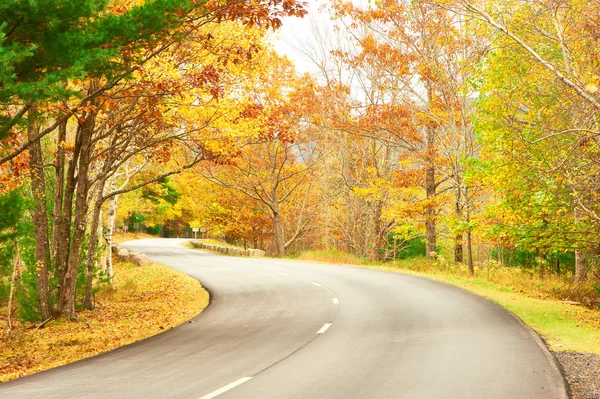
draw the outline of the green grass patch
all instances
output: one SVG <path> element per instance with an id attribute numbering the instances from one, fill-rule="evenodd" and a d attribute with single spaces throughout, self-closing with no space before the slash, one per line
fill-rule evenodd
<path id="1" fill-rule="evenodd" d="M 370 263 L 358 257 L 335 251 L 311 251 L 300 254 L 296 260 L 342 264 L 411 274 L 451 284 L 491 300 L 512 312 L 541 335 L 553 351 L 574 351 L 600 354 L 600 309 L 565 303 L 566 300 L 593 295 L 592 283 L 577 288 L 561 277 L 552 275 L 541 278 L 535 274 L 515 268 L 499 268 L 495 265 L 487 268 L 477 268 L 474 278 L 470 276 L 466 267 L 442 261 L 438 262 L 424 258 L 416 258 L 381 264 Z"/>

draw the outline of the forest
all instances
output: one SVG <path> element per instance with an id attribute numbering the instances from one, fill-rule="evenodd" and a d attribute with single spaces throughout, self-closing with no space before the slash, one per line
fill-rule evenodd
<path id="1" fill-rule="evenodd" d="M 332 0 L 322 6 L 332 17 L 329 27 L 310 31 L 320 45 L 304 48 L 318 73 L 300 75 L 291 61 L 274 50 L 270 40 L 286 16 L 304 17 L 306 4 L 292 0 L 237 2 L 213 0 L 4 0 L 0 6 L 0 305 L 7 308 L 8 318 L 42 322 L 56 315 L 76 320 L 78 310 L 94 308 L 93 295 L 100 286 L 114 284 L 111 250 L 115 231 L 138 231 L 166 237 L 207 237 L 246 247 L 258 248 L 275 257 L 296 257 L 310 250 L 355 257 L 363 261 L 392 263 L 401 259 L 429 258 L 474 274 L 500 269 L 520 270 L 520 275 L 561 280 L 565 299 L 600 298 L 600 4 L 592 1 L 383 0 L 365 3 Z"/>

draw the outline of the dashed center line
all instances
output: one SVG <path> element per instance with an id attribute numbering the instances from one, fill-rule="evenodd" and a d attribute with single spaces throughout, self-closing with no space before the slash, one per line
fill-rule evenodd
<path id="1" fill-rule="evenodd" d="M 337 297 L 336 297 L 332 298 L 333 305 L 334 304 L 339 304 L 339 301 Z"/>
<path id="2" fill-rule="evenodd" d="M 200 399 L 211 399 L 236 387 L 244 383 L 253 378 L 254 377 L 243 377 L 221 388 L 199 398 Z"/>
<path id="3" fill-rule="evenodd" d="M 327 323 L 316 333 L 319 334 L 323 334 L 331 325 L 331 323 Z M 203 399 L 202 397 L 201 399 Z"/>
<path id="4" fill-rule="evenodd" d="M 312 284 L 319 287 L 324 287 L 320 284 L 315 282 L 312 282 Z"/>

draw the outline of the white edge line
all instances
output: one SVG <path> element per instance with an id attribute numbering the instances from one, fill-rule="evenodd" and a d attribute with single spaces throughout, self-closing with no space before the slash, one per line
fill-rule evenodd
<path id="1" fill-rule="evenodd" d="M 317 333 L 317 334 L 321 334 L 325 332 L 331 325 L 331 323 L 326 323 Z M 200 399 L 204 399 L 204 398 L 200 398 Z M 206 399 L 210 399 L 208 398 L 206 398 Z"/>
<path id="2" fill-rule="evenodd" d="M 311 283 L 314 284 L 314 285 L 319 287 L 323 287 L 321 284 L 314 282 Z"/>
<path id="3" fill-rule="evenodd" d="M 201 397 L 198 399 L 211 399 L 236 387 L 244 383 L 253 378 L 254 377 L 243 377 L 219 389 Z"/>
<path id="4" fill-rule="evenodd" d="M 334 297 L 333 299 L 332 297 L 332 302 L 335 304 L 339 304 L 339 302 L 338 298 Z"/>

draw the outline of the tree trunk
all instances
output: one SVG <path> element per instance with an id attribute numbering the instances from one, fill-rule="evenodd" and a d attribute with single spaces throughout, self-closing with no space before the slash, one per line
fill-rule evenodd
<path id="1" fill-rule="evenodd" d="M 456 263 L 463 263 L 463 233 L 456 232 L 454 238 L 454 259 Z M 463 215 L 462 208 L 463 207 L 462 202 L 461 190 L 460 183 L 456 191 L 455 206 L 456 217 L 459 222 L 462 222 Z"/>
<path id="2" fill-rule="evenodd" d="M 273 221 L 275 233 L 275 237 L 277 253 L 277 257 L 285 257 L 285 242 L 283 226 L 281 222 L 280 215 L 278 212 L 273 212 Z"/>
<path id="3" fill-rule="evenodd" d="M 575 283 L 584 283 L 587 279 L 587 265 L 586 258 L 584 252 L 580 250 L 575 250 Z"/>
<path id="4" fill-rule="evenodd" d="M 577 249 L 575 252 L 575 282 L 579 284 L 585 282 L 587 279 L 587 267 L 585 255 L 581 249 Z M 574 220 L 577 225 L 578 221 L 579 223 L 581 210 L 577 204 L 575 204 L 574 216 Z"/>
<path id="5" fill-rule="evenodd" d="M 49 263 L 50 265 L 49 231 L 48 218 L 46 210 L 47 201 L 46 194 L 46 186 L 41 142 L 37 139 L 29 148 L 30 157 L 29 160 L 32 196 L 34 201 L 31 214 L 34 225 L 36 264 L 36 272 L 37 289 L 39 298 L 40 310 L 43 320 L 49 319 L 52 315 L 52 307 L 50 302 L 49 289 Z M 31 122 L 28 128 L 28 137 L 31 141 L 39 133 L 39 124 Z"/>
<path id="6" fill-rule="evenodd" d="M 20 257 L 19 248 L 17 241 L 15 240 L 14 244 L 15 254 L 10 286 L 9 296 L 7 308 L 7 330 L 10 335 L 12 328 L 12 322 L 13 306 L 15 294 L 15 290 L 16 284 L 20 276 L 21 265 L 21 261 Z"/>
<path id="7" fill-rule="evenodd" d="M 81 141 L 81 153 L 79 158 L 77 178 L 77 185 L 75 202 L 74 227 L 70 257 L 69 257 L 59 297 L 58 310 L 59 314 L 70 319 L 76 319 L 75 305 L 76 297 L 76 286 L 77 274 L 81 258 L 81 251 L 86 231 L 86 223 L 88 207 L 89 175 L 90 157 L 93 145 L 91 140 L 95 123 L 95 115 L 90 113 L 86 117 L 84 122 L 78 127 L 78 135 Z"/>
<path id="8" fill-rule="evenodd" d="M 427 206 L 425 217 L 426 217 L 425 225 L 426 229 L 426 253 L 429 258 L 435 259 L 437 243 L 436 228 L 436 214 L 435 209 L 432 203 L 436 195 L 435 178 L 435 169 L 431 166 L 427 166 L 426 173 L 426 197 L 428 201 L 432 201 Z"/>
<path id="9" fill-rule="evenodd" d="M 83 305 L 85 309 L 92 310 L 93 308 L 93 301 L 92 294 L 94 271 L 94 266 L 96 262 L 96 252 L 98 245 L 98 241 L 102 237 L 98 235 L 98 227 L 100 224 L 100 218 L 102 206 L 102 200 L 104 189 L 104 181 L 100 181 L 94 204 L 94 209 L 92 215 L 92 224 L 90 230 L 89 244 L 86 262 L 86 283 L 84 301 Z"/>
<path id="10" fill-rule="evenodd" d="M 470 229 L 466 230 L 467 258 L 468 268 L 471 275 L 474 275 L 474 264 L 473 260 L 472 241 L 472 233 Z"/>
<path id="11" fill-rule="evenodd" d="M 470 273 L 474 276 L 474 264 L 473 260 L 472 239 L 472 233 L 470 221 L 470 212 L 469 191 L 466 185 L 464 190 L 465 198 L 465 218 L 467 225 L 466 235 L 467 247 L 467 262 Z"/>
<path id="12" fill-rule="evenodd" d="M 65 163 L 66 161 L 65 148 L 67 125 L 67 120 L 59 126 L 57 146 L 56 167 L 55 173 L 56 177 L 56 187 L 54 195 L 53 224 L 51 247 L 51 259 L 56 261 L 58 256 L 59 246 L 62 229 L 62 213 L 65 191 Z"/>
<path id="13" fill-rule="evenodd" d="M 56 244 L 57 248 L 55 262 L 58 273 L 58 284 L 59 294 L 62 289 L 71 250 L 71 223 L 73 211 L 73 202 L 76 185 L 76 173 L 77 166 L 81 152 L 81 138 L 77 135 L 72 158 L 69 164 L 66 177 L 66 182 L 63 199 L 64 199 L 61 215 L 55 215 L 56 220 L 55 227 L 58 231 L 57 236 L 60 238 Z"/>
<path id="14" fill-rule="evenodd" d="M 437 244 L 436 221 L 436 210 L 433 203 L 436 196 L 436 189 L 434 160 L 435 144 L 435 132 L 433 128 L 429 127 L 426 130 L 426 139 L 427 143 L 426 152 L 426 171 L 425 182 L 426 198 L 428 202 L 425 216 L 426 218 L 425 224 L 426 230 L 426 255 L 430 258 L 435 258 L 436 254 L 435 255 Z"/>
<path id="15" fill-rule="evenodd" d="M 375 208 L 373 222 L 374 226 L 373 239 L 373 245 L 371 249 L 371 254 L 370 258 L 376 262 L 381 260 L 381 248 L 383 244 L 383 238 L 381 224 L 382 209 L 383 205 L 382 201 L 377 201 Z"/>
<path id="16" fill-rule="evenodd" d="M 456 263 L 462 263 L 463 261 L 463 234 L 461 233 L 456 233 L 454 237 L 454 259 Z"/>
<path id="17" fill-rule="evenodd" d="M 107 252 L 105 246 L 104 236 L 103 234 L 104 230 L 103 225 L 103 209 L 101 206 L 99 217 L 98 216 L 99 223 L 97 229 L 97 238 L 99 241 L 98 243 L 101 249 L 101 253 L 98 266 L 99 270 L 104 274 L 106 273 L 107 265 Z"/>
<path id="18" fill-rule="evenodd" d="M 109 283 L 112 288 L 114 288 L 113 274 L 114 274 L 113 270 L 112 249 L 113 237 L 115 229 L 117 206 L 118 208 L 118 195 L 115 195 L 110 199 L 107 217 L 106 245 L 107 265 L 106 274 L 109 279 Z M 116 189 L 116 177 L 111 182 L 111 192 Z"/>

